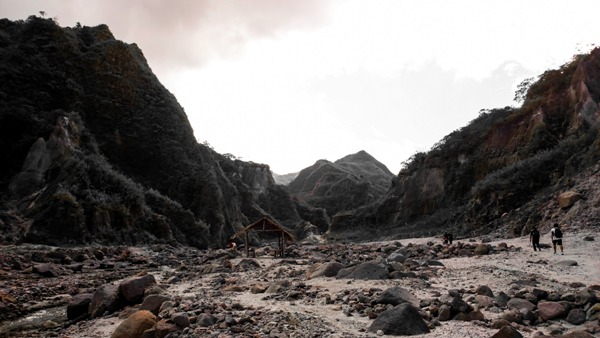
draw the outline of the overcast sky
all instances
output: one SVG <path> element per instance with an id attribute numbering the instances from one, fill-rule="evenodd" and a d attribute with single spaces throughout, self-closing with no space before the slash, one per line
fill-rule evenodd
<path id="1" fill-rule="evenodd" d="M 418 151 L 425 151 L 449 133 L 465 125 L 482 110 L 513 105 L 515 86 L 524 79 L 564 64 L 577 52 L 586 52 L 597 42 L 600 1 L 504 0 L 500 1 L 400 0 L 164 0 L 0 0 L 0 18 L 23 19 L 43 11 L 63 26 L 107 24 L 117 39 L 138 45 L 161 82 L 174 94 L 186 112 L 199 142 L 208 141 L 219 153 L 230 153 L 244 160 L 269 164 L 275 173 L 283 174 L 298 171 L 321 159 L 333 161 L 364 149 L 395 173 L 399 171 L 402 162 Z"/>

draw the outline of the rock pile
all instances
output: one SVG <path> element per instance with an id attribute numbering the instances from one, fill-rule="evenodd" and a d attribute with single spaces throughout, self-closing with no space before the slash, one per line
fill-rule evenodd
<path id="1" fill-rule="evenodd" d="M 98 330 L 112 337 L 197 337 L 360 336 L 434 334 L 447 323 L 458 322 L 497 331 L 497 337 L 514 337 L 544 332 L 554 335 L 576 332 L 579 338 L 600 333 L 600 304 L 598 300 L 600 286 L 572 283 L 559 290 L 543 288 L 535 276 L 513 280 L 502 289 L 486 285 L 470 284 L 463 288 L 443 289 L 433 284 L 448 272 L 443 260 L 460 257 L 480 257 L 500 254 L 513 255 L 521 252 L 520 248 L 502 243 L 496 244 L 459 242 L 449 245 L 430 243 L 404 245 L 394 242 L 350 245 L 339 244 L 289 247 L 288 258 L 243 258 L 236 252 L 221 250 L 202 251 L 184 247 L 152 246 L 143 248 L 123 247 L 56 248 L 39 246 L 3 248 L 0 297 L 0 336 L 27 337 L 98 335 Z M 357 327 L 339 328 L 330 317 L 354 318 Z M 25 320 L 43 309 L 56 314 L 52 317 L 33 322 Z M 112 326 L 102 328 L 94 322 L 110 318 Z M 321 282 L 333 283 L 337 288 L 322 287 Z M 319 311 L 324 308 L 332 312 L 330 316 Z"/>

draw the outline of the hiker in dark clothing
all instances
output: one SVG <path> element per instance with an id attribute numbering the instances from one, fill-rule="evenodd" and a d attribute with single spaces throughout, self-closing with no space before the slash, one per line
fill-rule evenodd
<path id="1" fill-rule="evenodd" d="M 453 235 L 450 233 L 445 233 L 443 237 L 444 241 L 444 244 L 452 244 L 453 239 Z"/>
<path id="2" fill-rule="evenodd" d="M 539 247 L 540 234 L 537 228 L 538 227 L 534 225 L 534 226 L 530 233 L 530 242 L 533 246 L 534 251 L 541 250 L 540 245 Z"/>

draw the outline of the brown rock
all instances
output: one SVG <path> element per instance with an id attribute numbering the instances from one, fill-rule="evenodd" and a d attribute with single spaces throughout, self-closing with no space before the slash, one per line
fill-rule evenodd
<path id="1" fill-rule="evenodd" d="M 579 193 L 572 191 L 566 191 L 568 192 L 561 193 L 558 197 L 558 201 L 560 208 L 564 209 L 567 208 L 571 207 L 574 203 L 581 199 L 582 197 Z"/>
<path id="2" fill-rule="evenodd" d="M 121 282 L 119 286 L 119 292 L 128 302 L 133 303 L 138 303 L 142 301 L 144 294 L 145 289 L 151 285 L 156 283 L 154 276 L 150 274 L 146 274 L 146 275 L 130 277 Z"/>
<path id="3" fill-rule="evenodd" d="M 149 311 L 141 310 L 136 312 L 122 322 L 111 335 L 111 338 L 141 338 L 145 330 L 147 330 L 153 327 L 156 321 L 156 316 Z"/>
<path id="4" fill-rule="evenodd" d="M 504 326 L 496 333 L 489 338 L 523 338 L 522 334 L 512 326 Z"/>
<path id="5" fill-rule="evenodd" d="M 166 296 L 162 295 L 155 294 L 151 294 L 146 297 L 145 298 L 141 305 L 140 310 L 147 310 L 151 312 L 156 315 L 158 314 L 160 308 L 163 303 L 164 302 L 170 300 L 170 298 Z"/>
<path id="6" fill-rule="evenodd" d="M 489 245 L 482 243 L 478 245 L 477 246 L 474 250 L 474 253 L 477 255 L 485 255 L 489 254 L 490 250 L 490 249 Z"/>
<path id="7" fill-rule="evenodd" d="M 563 305 L 557 302 L 541 302 L 537 304 L 539 316 L 545 321 L 566 315 L 566 310 Z"/>
<path id="8" fill-rule="evenodd" d="M 156 323 L 155 328 L 154 326 L 155 332 L 155 338 L 162 338 L 168 335 L 169 333 L 178 331 L 179 329 L 177 325 L 175 323 L 162 319 Z"/>

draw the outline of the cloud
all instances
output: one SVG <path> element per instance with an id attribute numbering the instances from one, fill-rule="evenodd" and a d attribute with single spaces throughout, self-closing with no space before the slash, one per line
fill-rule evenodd
<path id="1" fill-rule="evenodd" d="M 45 11 L 48 17 L 56 17 L 62 26 L 74 26 L 76 22 L 89 26 L 107 24 L 117 39 L 138 44 L 148 59 L 154 71 L 202 66 L 214 58 L 235 58 L 249 41 L 253 39 L 269 38 L 297 29 L 309 29 L 320 26 L 327 21 L 331 8 L 331 0 L 280 1 L 276 0 L 190 0 L 130 0 L 126 1 L 116 0 L 91 1 L 87 0 L 45 0 L 18 1 L 0 0 L 0 12 L 12 19 L 25 19 L 30 15 L 38 15 L 39 11 Z"/>

